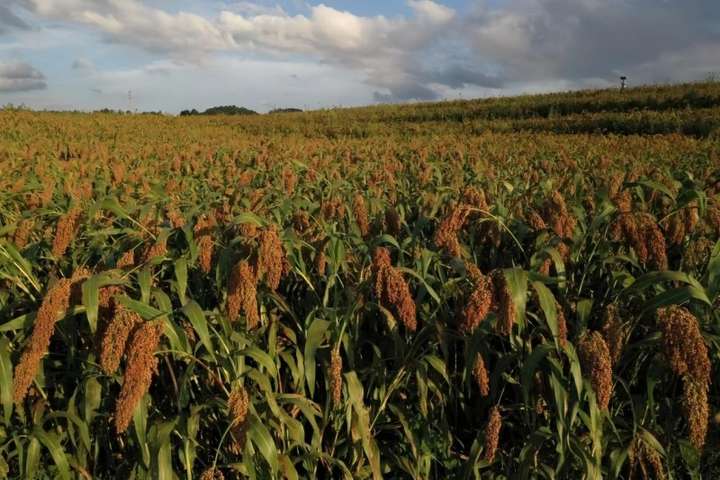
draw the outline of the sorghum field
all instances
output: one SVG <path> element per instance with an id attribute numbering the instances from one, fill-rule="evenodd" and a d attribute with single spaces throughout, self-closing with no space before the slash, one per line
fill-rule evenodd
<path id="1" fill-rule="evenodd" d="M 384 478 L 583 479 L 714 479 L 720 474 L 720 83 L 242 117 L 181 117 L 0 111 L 0 477 L 82 479 Z"/>

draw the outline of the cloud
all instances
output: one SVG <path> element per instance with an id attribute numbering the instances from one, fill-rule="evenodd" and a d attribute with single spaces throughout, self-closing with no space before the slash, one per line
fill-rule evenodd
<path id="1" fill-rule="evenodd" d="M 622 73 L 640 75 L 644 81 L 658 81 L 657 72 L 653 73 L 652 64 L 662 62 L 663 57 L 675 54 L 691 54 L 699 65 L 712 66 L 713 56 L 699 56 L 697 49 L 710 43 L 720 49 L 720 4 L 714 0 L 510 0 L 495 8 L 487 8 L 484 2 L 477 2 L 473 12 L 465 19 L 463 29 L 477 57 L 498 64 L 511 81 L 522 82 L 555 79 L 579 81 L 591 79 L 611 79 Z M 660 75 L 673 80 L 682 76 L 682 72 L 665 71 Z"/>
<path id="2" fill-rule="evenodd" d="M 238 1 L 228 6 L 228 8 L 233 11 L 245 15 L 251 15 L 251 16 L 263 14 L 278 14 L 283 15 L 286 13 L 280 5 L 271 6 L 265 5 L 250 1 Z"/>
<path id="3" fill-rule="evenodd" d="M 374 92 L 373 97 L 375 101 L 385 103 L 400 101 L 415 100 L 424 100 L 428 101 L 437 99 L 439 95 L 435 91 L 417 82 L 404 82 L 399 84 L 387 87 L 390 91 L 390 93 L 383 93 L 378 91 Z"/>
<path id="4" fill-rule="evenodd" d="M 457 18 L 454 10 L 430 0 L 408 0 L 411 17 L 360 16 L 321 4 L 309 7 L 306 15 L 289 15 L 281 9 L 254 8 L 251 2 L 242 2 L 235 11 L 223 10 L 214 19 L 186 12 L 170 13 L 135 0 L 21 0 L 26 8 L 42 17 L 81 24 L 98 31 L 110 42 L 132 45 L 150 52 L 165 53 L 177 61 L 204 63 L 210 53 L 229 52 L 271 55 L 280 58 L 294 56 L 310 56 L 321 62 L 344 67 L 360 72 L 369 84 L 396 98 L 407 98 L 410 94 L 426 100 L 435 96 L 422 78 L 418 78 L 420 52 L 432 46 L 437 39 L 445 35 Z"/>
<path id="5" fill-rule="evenodd" d="M 187 12 L 169 13 L 161 9 L 150 7 L 137 0 L 19 0 L 24 7 L 39 16 L 56 20 L 71 22 L 87 26 L 103 33 L 108 41 L 137 46 L 154 53 L 182 52 L 197 54 L 232 47 L 232 42 L 211 21 L 201 16 Z"/>
<path id="6" fill-rule="evenodd" d="M 366 95 L 380 101 L 431 100 L 458 92 L 535 91 L 553 86 L 569 88 L 611 85 L 621 73 L 628 75 L 632 83 L 702 78 L 720 63 L 720 3 L 716 0 L 503 0 L 470 0 L 462 12 L 442 4 L 442 0 L 405 0 L 409 11 L 405 16 L 359 15 L 320 3 L 294 9 L 291 15 L 271 1 L 210 2 L 214 5 L 225 4 L 224 10 L 204 14 L 159 9 L 168 2 L 141 0 L 10 0 L 36 17 L 98 33 L 109 43 L 134 47 L 148 53 L 153 60 L 142 74 L 170 76 L 181 66 L 195 68 L 198 73 L 207 72 L 218 58 L 263 59 L 267 62 L 296 62 L 328 66 L 347 72 L 365 85 Z M 0 31 L 7 20 L 8 7 L 0 7 Z"/>
<path id="7" fill-rule="evenodd" d="M 30 29 L 26 22 L 16 15 L 8 6 L 0 5 L 0 34 L 6 33 L 6 32 L 14 29 L 25 30 Z"/>
<path id="8" fill-rule="evenodd" d="M 0 63 L 0 92 L 19 92 L 35 90 L 39 90 L 47 88 L 44 75 L 29 64 L 20 62 L 21 63 Z"/>
<path id="9" fill-rule="evenodd" d="M 86 72 L 91 72 L 95 70 L 95 66 L 92 61 L 86 58 L 79 58 L 74 60 L 71 66 L 71 69 Z"/>

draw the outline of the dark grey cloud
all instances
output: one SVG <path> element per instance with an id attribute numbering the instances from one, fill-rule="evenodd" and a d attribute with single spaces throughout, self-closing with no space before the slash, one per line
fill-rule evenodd
<path id="1" fill-rule="evenodd" d="M 715 60 L 711 55 L 697 56 L 697 50 L 712 44 L 720 49 L 720 3 L 716 0 L 511 0 L 497 8 L 486 8 L 484 2 L 478 2 L 476 8 L 464 21 L 464 30 L 470 40 L 477 58 L 496 63 L 511 80 L 518 82 L 558 80 L 611 79 L 620 73 L 637 74 L 644 81 L 656 81 L 664 79 L 682 79 L 682 72 L 668 71 L 659 72 L 652 64 L 667 64 L 667 57 L 679 54 L 692 56 L 699 67 L 711 67 Z"/>
<path id="2" fill-rule="evenodd" d="M 419 83 L 410 82 L 400 83 L 396 85 L 387 87 L 390 93 L 383 93 L 378 91 L 374 92 L 373 97 L 376 102 L 386 103 L 399 102 L 411 100 L 419 100 L 428 101 L 437 99 L 440 96 L 434 90 Z"/>
<path id="3" fill-rule="evenodd" d="M 15 29 L 24 30 L 29 29 L 29 25 L 14 13 L 8 6 L 0 5 L 0 35 L 10 30 Z"/>
<path id="4" fill-rule="evenodd" d="M 91 71 L 95 70 L 95 66 L 91 60 L 84 58 L 75 59 L 71 65 L 72 70 L 85 71 Z"/>
<path id="5" fill-rule="evenodd" d="M 471 66 L 457 65 L 452 65 L 447 68 L 423 72 L 421 76 L 425 81 L 442 85 L 455 89 L 460 89 L 469 86 L 476 86 L 494 89 L 502 88 L 505 82 L 505 78 L 498 76 L 490 75 L 476 69 Z"/>
<path id="6" fill-rule="evenodd" d="M 45 77 L 42 73 L 27 63 L 20 62 L 18 63 L 0 63 L 0 92 L 19 92 L 44 89 L 48 86 L 45 81 Z"/>

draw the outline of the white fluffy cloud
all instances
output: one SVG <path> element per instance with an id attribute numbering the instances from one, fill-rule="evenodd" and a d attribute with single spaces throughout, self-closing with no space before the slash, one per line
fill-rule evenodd
<path id="1" fill-rule="evenodd" d="M 44 89 L 48 86 L 45 81 L 45 76 L 39 71 L 26 63 L 18 62 L 20 63 L 0 63 L 0 92 L 20 92 Z"/>
<path id="2" fill-rule="evenodd" d="M 147 5 L 138 0 L 21 0 L 24 7 L 38 16 L 85 25 L 102 33 L 108 41 L 136 46 L 151 52 L 164 53 L 176 59 L 201 63 L 213 52 L 242 52 L 280 56 L 295 55 L 310 56 L 322 62 L 351 68 L 363 72 L 368 83 L 389 92 L 393 96 L 405 99 L 411 94 L 421 98 L 431 98 L 435 95 L 416 74 L 420 71 L 418 54 L 446 32 L 457 17 L 455 11 L 431 0 L 407 0 L 412 13 L 412 17 L 388 18 L 381 15 L 366 17 L 335 9 L 322 4 L 311 7 L 306 15 L 289 15 L 281 9 L 249 9 L 246 1 L 239 11 L 224 10 L 212 19 L 188 12 L 170 13 Z"/>

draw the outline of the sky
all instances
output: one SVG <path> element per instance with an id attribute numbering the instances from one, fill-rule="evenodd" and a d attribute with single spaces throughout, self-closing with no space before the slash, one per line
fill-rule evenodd
<path id="1" fill-rule="evenodd" d="M 0 0 L 0 105 L 21 104 L 38 109 L 92 110 L 106 108 L 176 113 L 184 109 L 233 104 L 261 111 L 291 107 L 306 109 L 385 103 L 483 97 L 619 85 L 619 75 L 627 75 L 630 85 L 702 80 L 720 72 L 720 0 L 327 0 L 323 3 L 300 0 Z"/>

